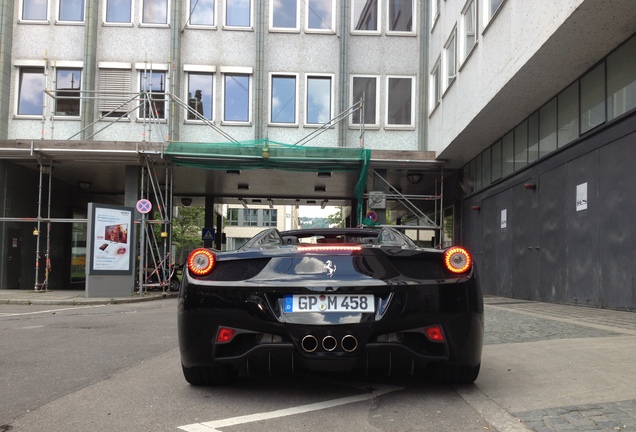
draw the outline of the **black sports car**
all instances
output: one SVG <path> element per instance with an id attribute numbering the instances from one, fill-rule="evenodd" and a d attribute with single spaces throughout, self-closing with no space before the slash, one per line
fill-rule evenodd
<path id="1" fill-rule="evenodd" d="M 261 232 L 237 251 L 219 252 L 208 249 L 196 249 L 189 255 L 179 295 L 178 320 L 180 353 L 185 380 L 194 385 L 222 384 L 232 381 L 240 371 L 246 374 L 304 369 L 314 371 L 338 371 L 403 368 L 411 372 L 422 370 L 436 383 L 471 383 L 479 374 L 483 337 L 483 298 L 475 282 L 471 256 L 464 248 L 455 247 L 444 250 L 419 247 L 397 229 L 385 228 L 340 228 L 285 231 L 270 229 Z"/>

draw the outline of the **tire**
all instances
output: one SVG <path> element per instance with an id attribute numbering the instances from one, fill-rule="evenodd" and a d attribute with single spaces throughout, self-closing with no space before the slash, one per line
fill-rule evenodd
<path id="1" fill-rule="evenodd" d="M 219 365 L 204 367 L 199 367 L 187 368 L 182 365 L 183 374 L 187 382 L 195 386 L 202 386 L 221 385 L 228 384 L 236 380 L 238 373 L 235 369 L 227 365 Z"/>
<path id="2" fill-rule="evenodd" d="M 427 369 L 427 377 L 430 382 L 438 384 L 471 384 L 477 379 L 480 369 L 480 364 L 474 367 L 462 365 L 444 364 L 431 364 Z"/>
<path id="3" fill-rule="evenodd" d="M 178 279 L 174 278 L 172 278 L 170 282 L 170 291 L 174 292 L 179 291 L 180 286 L 180 282 Z"/>

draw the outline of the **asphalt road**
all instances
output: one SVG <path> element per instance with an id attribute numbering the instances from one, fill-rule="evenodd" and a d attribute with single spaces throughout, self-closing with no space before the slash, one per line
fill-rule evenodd
<path id="1" fill-rule="evenodd" d="M 301 431 L 320 428 L 336 432 L 379 431 L 521 431 L 636 430 L 636 362 L 625 361 L 636 356 L 636 314 L 493 299 L 486 305 L 486 340 L 482 370 L 475 386 L 452 387 L 431 385 L 405 374 L 310 374 L 251 378 L 241 377 L 234 386 L 199 388 L 188 385 L 182 377 L 176 338 L 176 298 L 168 298 L 150 302 L 91 306 L 0 305 L 0 431 L 22 432 L 55 431 Z"/>

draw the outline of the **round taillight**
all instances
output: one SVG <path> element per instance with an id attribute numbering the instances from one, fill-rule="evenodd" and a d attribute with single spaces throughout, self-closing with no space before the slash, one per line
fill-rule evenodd
<path id="1" fill-rule="evenodd" d="M 447 269 L 452 272 L 458 274 L 464 273 L 468 271 L 471 267 L 472 263 L 472 258 L 468 251 L 463 248 L 459 247 L 453 247 L 444 252 L 444 262 Z"/>
<path id="2" fill-rule="evenodd" d="M 187 262 L 188 268 L 190 272 L 197 276 L 204 276 L 209 274 L 213 269 L 215 265 L 216 261 L 216 257 L 214 253 L 206 249 L 200 248 L 192 251 L 188 257 Z"/>

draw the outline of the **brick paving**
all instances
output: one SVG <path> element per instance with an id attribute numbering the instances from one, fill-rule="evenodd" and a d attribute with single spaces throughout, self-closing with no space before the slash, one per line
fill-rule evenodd
<path id="1" fill-rule="evenodd" d="M 604 338 L 636 334 L 636 313 L 628 312 L 497 298 L 485 298 L 485 344 L 502 344 L 578 338 Z M 510 413 L 526 427 L 537 432 L 577 432 L 581 431 L 636 432 L 636 400 L 599 403 L 586 405 L 570 406 Z M 625 361 L 636 361 L 627 357 Z"/>

